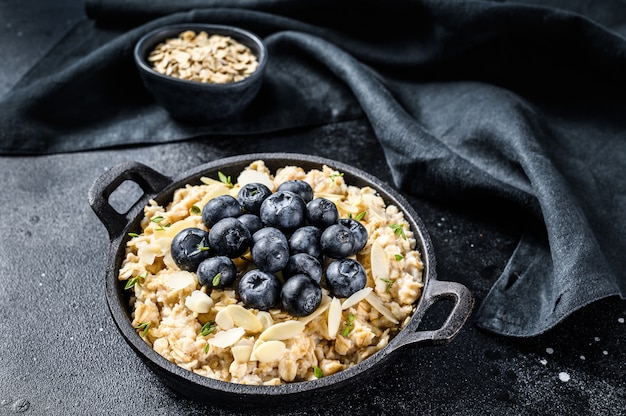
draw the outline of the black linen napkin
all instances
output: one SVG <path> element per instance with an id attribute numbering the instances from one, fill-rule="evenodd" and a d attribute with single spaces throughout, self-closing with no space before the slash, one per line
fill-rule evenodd
<path id="1" fill-rule="evenodd" d="M 383 147 L 396 184 L 404 190 L 426 197 L 467 205 L 514 204 L 526 214 L 509 220 L 528 222 L 528 231 L 477 313 L 477 324 L 490 331 L 511 336 L 530 336 L 544 332 L 578 308 L 609 295 L 626 296 L 626 178 L 626 81 L 625 4 L 607 1 L 589 11 L 582 2 L 567 3 L 568 9 L 527 4 L 474 1 L 431 1 L 345 2 L 282 0 L 145 2 L 125 0 L 89 1 L 86 8 L 93 19 L 76 26 L 0 103 L 0 152 L 7 155 L 67 152 L 130 144 L 153 143 L 232 134 L 252 134 L 367 117 Z M 254 104 L 235 118 L 208 126 L 193 126 L 176 123 L 154 104 L 140 82 L 132 60 L 132 47 L 141 35 L 158 26 L 186 21 L 234 24 L 262 35 L 269 49 L 270 60 L 264 85 Z"/>

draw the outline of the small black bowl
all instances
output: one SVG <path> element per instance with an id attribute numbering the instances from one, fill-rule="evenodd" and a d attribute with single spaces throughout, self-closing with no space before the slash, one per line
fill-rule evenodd
<path id="1" fill-rule="evenodd" d="M 240 111 L 248 105 L 258 93 L 262 83 L 268 57 L 266 48 L 263 42 L 257 35 L 237 27 L 221 25 L 190 23 L 162 27 L 145 34 L 137 43 L 134 50 L 134 59 L 143 82 L 158 104 L 167 110 L 172 117 L 183 122 L 200 123 L 209 123 L 222 120 Z M 208 83 L 186 80 L 162 74 L 153 69 L 147 58 L 158 44 L 170 38 L 174 38 L 188 30 L 196 32 L 204 31 L 211 35 L 215 34 L 228 37 L 248 47 L 258 60 L 258 67 L 252 74 L 240 81 L 225 83 Z"/>

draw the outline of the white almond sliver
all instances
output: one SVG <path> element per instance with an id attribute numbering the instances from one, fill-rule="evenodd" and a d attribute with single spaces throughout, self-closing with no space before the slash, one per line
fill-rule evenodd
<path id="1" fill-rule="evenodd" d="M 270 177 L 266 174 L 255 170 L 248 169 L 241 172 L 236 182 L 243 187 L 245 185 L 251 183 L 260 183 L 268 187 L 273 192 L 275 187 L 273 182 Z"/>
<path id="2" fill-rule="evenodd" d="M 270 340 L 272 341 L 267 341 L 260 344 L 254 349 L 253 353 L 256 360 L 262 363 L 272 362 L 280 358 L 280 357 L 286 349 L 286 346 L 284 342 L 277 340 Z"/>
<path id="3" fill-rule="evenodd" d="M 234 305 L 228 305 L 225 309 L 229 314 L 233 320 L 233 321 L 236 326 L 244 328 L 247 331 L 251 333 L 258 333 L 263 331 L 263 325 L 261 322 L 253 313 L 242 306 L 233 304 Z"/>
<path id="4" fill-rule="evenodd" d="M 237 343 L 245 333 L 244 329 L 240 327 L 237 327 L 224 331 L 217 332 L 214 337 L 208 340 L 208 343 L 213 346 L 221 348 L 226 348 L 231 346 Z"/>
<path id="5" fill-rule="evenodd" d="M 172 274 L 168 280 L 168 284 L 169 288 L 173 291 L 180 290 L 196 284 L 196 279 L 193 274 L 187 271 L 180 271 Z"/>
<path id="6" fill-rule="evenodd" d="M 398 324 L 399 322 L 393 314 L 383 303 L 378 296 L 374 293 L 370 293 L 365 298 L 368 302 L 373 307 L 391 322 Z"/>
<path id="7" fill-rule="evenodd" d="M 323 294 L 322 299 L 320 305 L 314 312 L 307 316 L 297 319 L 305 325 L 312 321 L 312 320 L 316 318 L 327 310 L 330 305 L 331 301 L 329 296 Z"/>
<path id="8" fill-rule="evenodd" d="M 194 312 L 199 313 L 208 313 L 213 305 L 213 301 L 210 296 L 203 292 L 199 290 L 194 290 L 185 300 L 185 306 Z"/>
<path id="9" fill-rule="evenodd" d="M 339 298 L 334 297 L 330 303 L 328 311 L 328 334 L 330 339 L 335 339 L 342 319 L 342 315 L 341 302 Z"/>
<path id="10" fill-rule="evenodd" d="M 184 229 L 189 228 L 196 228 L 198 223 L 197 219 L 190 217 L 183 220 L 173 222 L 170 227 L 164 227 L 164 230 L 158 232 L 158 236 L 162 238 L 167 239 L 161 244 L 163 245 L 167 244 L 167 241 L 169 241 L 168 249 L 171 244 L 171 240 L 177 234 Z"/>
<path id="11" fill-rule="evenodd" d="M 271 326 L 262 332 L 259 338 L 265 341 L 274 340 L 286 340 L 294 337 L 300 334 L 304 331 L 305 324 L 299 321 L 293 320 L 278 323 Z"/>
<path id="12" fill-rule="evenodd" d="M 224 195 L 230 195 L 230 188 L 222 183 L 218 183 L 210 186 L 207 192 L 200 202 L 197 203 L 196 206 L 201 209 L 205 206 L 208 201 L 216 197 Z"/>
<path id="13" fill-rule="evenodd" d="M 384 249 L 378 241 L 374 241 L 372 245 L 370 257 L 372 275 L 376 288 L 376 293 L 382 293 L 386 292 L 390 274 L 388 257 Z"/>
<path id="14" fill-rule="evenodd" d="M 217 312 L 215 319 L 215 322 L 221 329 L 226 330 L 233 328 L 235 325 L 233 319 L 226 309 L 222 309 Z"/>
<path id="15" fill-rule="evenodd" d="M 256 356 L 256 351 L 258 348 L 260 346 L 266 342 L 260 339 L 257 339 L 254 343 L 252 349 L 251 355 L 249 359 L 249 361 L 256 361 L 258 360 Z"/>
<path id="16" fill-rule="evenodd" d="M 239 363 L 245 363 L 249 361 L 252 353 L 252 345 L 236 345 L 231 348 L 231 351 L 235 360 Z"/>
<path id="17" fill-rule="evenodd" d="M 342 304 L 342 310 L 345 310 L 357 304 L 367 296 L 373 289 L 370 287 L 366 287 L 356 292 L 346 299 Z"/>
<path id="18" fill-rule="evenodd" d="M 266 329 L 274 324 L 273 319 L 270 313 L 265 311 L 259 311 L 257 314 L 257 318 L 259 319 L 262 324 L 264 329 Z"/>

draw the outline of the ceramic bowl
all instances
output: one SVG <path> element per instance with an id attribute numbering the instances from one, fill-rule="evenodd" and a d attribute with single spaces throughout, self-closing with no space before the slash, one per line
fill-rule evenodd
<path id="1" fill-rule="evenodd" d="M 193 23 L 162 27 L 145 34 L 137 43 L 134 50 L 134 59 L 143 83 L 158 104 L 164 108 L 174 118 L 180 121 L 195 123 L 209 123 L 225 119 L 241 111 L 255 98 L 262 84 L 268 57 L 266 48 L 262 40 L 256 35 L 246 30 L 231 26 Z M 217 83 L 193 81 L 162 74 L 154 69 L 147 58 L 158 44 L 189 30 L 196 32 L 205 31 L 209 36 L 214 34 L 228 37 L 248 47 L 257 58 L 258 66 L 253 73 L 240 81 L 224 83 Z"/>

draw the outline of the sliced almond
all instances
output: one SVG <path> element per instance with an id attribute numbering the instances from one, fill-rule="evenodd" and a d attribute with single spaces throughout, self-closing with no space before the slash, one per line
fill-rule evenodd
<path id="1" fill-rule="evenodd" d="M 215 319 L 215 322 L 221 329 L 226 330 L 233 328 L 235 325 L 233 319 L 226 309 L 222 309 L 217 312 Z"/>
<path id="2" fill-rule="evenodd" d="M 277 340 L 270 340 L 259 344 L 254 348 L 253 353 L 256 360 L 262 363 L 271 362 L 276 360 L 280 358 L 280 357 L 286 349 L 286 346 L 284 342 Z"/>
<path id="3" fill-rule="evenodd" d="M 273 319 L 270 313 L 265 311 L 259 311 L 257 314 L 257 318 L 259 319 L 262 324 L 264 329 L 266 329 L 273 325 L 274 323 Z"/>
<path id="4" fill-rule="evenodd" d="M 270 177 L 266 174 L 256 170 L 249 169 L 241 172 L 237 180 L 237 183 L 242 186 L 251 183 L 260 183 L 268 187 L 273 192 L 275 187 L 273 182 Z"/>
<path id="5" fill-rule="evenodd" d="M 336 201 L 335 203 L 338 209 L 346 213 L 353 214 L 357 214 L 360 212 L 358 207 L 356 207 L 343 201 Z"/>
<path id="6" fill-rule="evenodd" d="M 358 291 L 353 294 L 344 301 L 341 306 L 342 310 L 345 310 L 357 304 L 367 296 L 373 289 L 370 287 L 366 287 Z"/>
<path id="7" fill-rule="evenodd" d="M 307 316 L 299 318 L 299 322 L 301 322 L 305 325 L 312 321 L 312 320 L 316 318 L 323 313 L 329 308 L 331 301 L 330 297 L 326 295 L 323 295 L 320 305 L 314 312 Z"/>
<path id="8" fill-rule="evenodd" d="M 256 352 L 259 346 L 260 346 L 266 342 L 260 339 L 257 339 L 254 343 L 252 347 L 252 350 L 251 355 L 249 359 L 251 361 L 257 361 Z"/>
<path id="9" fill-rule="evenodd" d="M 235 360 L 239 363 L 245 363 L 249 361 L 252 353 L 252 346 L 248 345 L 236 345 L 231 348 L 231 351 Z"/>
<path id="10" fill-rule="evenodd" d="M 162 242 L 158 242 L 162 245 L 171 245 L 171 241 L 178 233 L 184 229 L 189 228 L 193 228 L 197 227 L 198 222 L 196 218 L 189 217 L 183 220 L 176 221 L 168 227 L 164 227 L 163 231 L 159 231 L 157 235 L 160 237 L 159 240 L 162 238 L 167 238 Z M 169 239 L 169 244 L 166 243 Z"/>
<path id="11" fill-rule="evenodd" d="M 398 324 L 399 322 L 393 313 L 386 307 L 378 296 L 374 293 L 370 293 L 365 298 L 368 302 L 373 307 L 385 317 L 390 321 L 394 323 L 394 324 Z"/>
<path id="12" fill-rule="evenodd" d="M 228 186 L 220 182 L 216 184 L 210 185 L 207 192 L 200 202 L 196 204 L 201 210 L 208 201 L 218 196 L 225 195 L 229 195 L 230 190 Z"/>
<path id="13" fill-rule="evenodd" d="M 244 329 L 240 327 L 236 327 L 225 331 L 220 331 L 216 333 L 214 337 L 208 340 L 208 343 L 213 346 L 221 348 L 226 348 L 231 346 L 237 343 L 245 333 Z"/>
<path id="14" fill-rule="evenodd" d="M 172 274 L 168 280 L 168 284 L 169 288 L 173 291 L 180 290 L 196 284 L 196 279 L 193 274 L 187 271 L 180 271 Z"/>
<path id="15" fill-rule="evenodd" d="M 328 334 L 330 339 L 335 339 L 342 319 L 342 315 L 341 302 L 339 298 L 334 297 L 330 303 L 328 311 Z"/>
<path id="16" fill-rule="evenodd" d="M 194 290 L 185 300 L 185 306 L 194 312 L 199 313 L 208 313 L 213 305 L 213 301 L 210 296 L 203 292 L 199 290 Z"/>
<path id="17" fill-rule="evenodd" d="M 383 247 L 378 241 L 374 241 L 371 248 L 371 252 L 370 256 L 372 276 L 375 284 L 377 293 L 382 293 L 386 292 L 390 274 L 389 261 L 386 253 Z"/>
<path id="18" fill-rule="evenodd" d="M 264 330 L 258 338 L 265 341 L 274 340 L 286 340 L 294 337 L 302 333 L 305 327 L 305 324 L 299 321 L 295 320 L 290 320 L 288 321 L 280 322 L 273 325 Z"/>
<path id="19" fill-rule="evenodd" d="M 258 333 L 263 331 L 263 325 L 261 322 L 252 312 L 240 305 L 232 304 L 234 305 L 229 305 L 225 308 L 233 320 L 233 321 L 236 326 L 244 328 L 247 331 L 251 333 Z"/>

